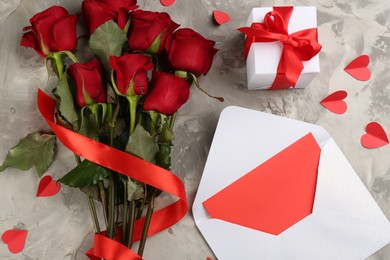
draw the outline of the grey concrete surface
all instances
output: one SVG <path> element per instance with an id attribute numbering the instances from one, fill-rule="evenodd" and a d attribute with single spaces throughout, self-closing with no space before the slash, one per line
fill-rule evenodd
<path id="1" fill-rule="evenodd" d="M 185 183 L 190 208 L 199 183 L 220 112 L 225 106 L 236 105 L 317 124 L 325 128 L 334 138 L 386 216 L 390 219 L 390 144 L 382 148 L 367 150 L 360 145 L 360 138 L 368 121 L 379 121 L 390 136 L 390 1 L 374 0 L 274 0 L 177 0 L 172 7 L 164 7 L 156 0 L 139 1 L 139 5 L 145 9 L 168 12 L 172 18 L 183 26 L 192 28 L 208 38 L 216 41 L 219 50 L 210 73 L 199 81 L 208 92 L 225 97 L 225 103 L 218 103 L 192 88 L 191 99 L 180 111 L 175 129 L 175 148 L 173 152 L 173 170 Z M 318 10 L 319 39 L 323 46 L 320 56 L 321 72 L 305 90 L 271 91 L 247 91 L 245 64 L 242 51 L 244 39 L 235 29 L 244 25 L 252 7 L 273 5 L 315 5 Z M 0 175 L 0 234 L 12 227 L 26 227 L 29 231 L 24 251 L 17 255 L 11 255 L 4 243 L 0 242 L 0 259 L 46 260 L 67 259 L 88 259 L 83 255 L 92 245 L 92 226 L 85 198 L 82 193 L 64 186 L 58 196 L 35 199 L 36 187 L 39 181 L 34 171 L 21 172 L 17 170 L 8 169 Z M 81 0 L 39 0 L 0 0 L 0 133 L 1 137 L 0 160 L 4 159 L 7 151 L 29 132 L 48 128 L 37 110 L 36 95 L 38 87 L 48 91 L 55 85 L 55 76 L 47 76 L 43 60 L 32 50 L 19 47 L 23 27 L 28 24 L 28 19 L 36 13 L 56 4 L 62 5 L 72 13 L 78 12 Z M 181 260 L 185 259 L 204 260 L 208 256 L 214 258 L 213 253 L 195 226 L 190 209 L 185 218 L 177 224 L 148 239 L 144 259 Z M 371 58 L 372 78 L 367 82 L 357 81 L 342 70 L 347 63 L 361 54 L 368 54 Z M 329 94 L 340 89 L 348 90 L 348 111 L 342 115 L 336 115 L 323 108 L 319 102 Z M 47 173 L 58 179 L 74 166 L 72 154 L 60 145 L 55 162 Z M 212 12 L 215 8 L 230 14 L 232 21 L 219 27 L 213 23 Z M 368 259 L 373 260 L 390 260 L 390 244 Z M 162 195 L 159 199 L 160 204 L 170 201 L 168 195 Z"/>

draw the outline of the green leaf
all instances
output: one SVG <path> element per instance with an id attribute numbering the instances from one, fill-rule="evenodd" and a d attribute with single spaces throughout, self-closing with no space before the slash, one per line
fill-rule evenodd
<path id="1" fill-rule="evenodd" d="M 139 183 L 133 182 L 129 177 L 126 183 L 128 190 L 128 195 L 127 197 L 128 201 L 132 201 L 140 199 L 144 197 L 144 191 L 143 187 L 138 184 Z"/>
<path id="2" fill-rule="evenodd" d="M 114 138 L 115 138 L 119 137 L 122 133 L 126 126 L 126 123 L 124 119 L 122 118 L 118 118 L 116 121 L 114 131 Z"/>
<path id="3" fill-rule="evenodd" d="M 122 53 L 122 48 L 123 44 L 127 41 L 126 33 L 118 27 L 118 26 L 114 21 L 110 20 L 98 27 L 90 37 L 89 45 L 91 50 L 94 54 L 102 63 L 106 71 L 110 71 L 109 60 L 110 56 L 120 56 Z"/>
<path id="4" fill-rule="evenodd" d="M 170 144 L 164 143 L 163 143 L 159 145 L 159 151 L 156 156 L 156 164 L 161 167 L 167 170 L 170 170 L 171 162 L 171 158 L 170 154 L 171 152 L 171 148 Z"/>
<path id="5" fill-rule="evenodd" d="M 133 133 L 130 137 L 125 150 L 130 153 L 144 160 L 154 163 L 155 159 L 154 159 L 156 154 L 159 150 L 158 146 L 154 139 L 141 125 L 142 124 L 138 124 L 135 128 Z"/>
<path id="6" fill-rule="evenodd" d="M 83 135 L 92 139 L 94 139 L 98 136 L 99 126 L 96 116 L 87 109 L 82 109 L 82 113 L 81 111 L 82 116 L 80 128 L 78 132 L 79 134 Z"/>
<path id="7" fill-rule="evenodd" d="M 40 177 L 44 174 L 51 164 L 53 160 L 54 155 L 56 146 L 56 136 L 51 134 L 32 133 L 26 137 L 20 140 L 20 142 L 13 148 L 9 151 L 4 162 L 2 166 L 0 166 L 0 171 L 4 170 L 8 167 L 10 167 L 22 170 L 28 170 L 34 166 L 35 166 L 38 176 Z"/>
<path id="8" fill-rule="evenodd" d="M 110 173 L 110 171 L 102 166 L 99 165 L 87 160 L 85 160 L 65 175 L 65 176 L 58 180 L 58 181 L 71 187 L 79 188 L 89 186 L 95 184 L 99 181 L 104 179 L 108 177 Z"/>
<path id="9" fill-rule="evenodd" d="M 151 110 L 147 111 L 143 111 L 141 116 L 142 124 L 145 130 L 147 130 L 152 136 L 156 136 L 157 132 L 158 125 L 159 119 L 159 113 Z"/>
<path id="10" fill-rule="evenodd" d="M 57 98 L 59 101 L 59 110 L 60 114 L 69 124 L 74 125 L 78 120 L 78 113 L 75 106 L 75 102 L 74 101 L 72 92 L 68 81 L 68 77 L 66 73 L 65 72 L 62 78 L 59 82 L 57 86 L 53 91 L 53 93 Z"/>
<path id="11" fill-rule="evenodd" d="M 101 201 L 100 193 L 99 189 L 97 185 L 91 185 L 89 186 L 82 187 L 81 186 L 80 191 L 97 201 Z"/>
<path id="12" fill-rule="evenodd" d="M 166 121 L 163 126 L 161 132 L 158 137 L 158 142 L 161 143 L 166 143 L 170 144 L 172 141 L 174 137 L 174 136 L 172 132 L 169 127 L 169 123 L 170 122 Z"/>

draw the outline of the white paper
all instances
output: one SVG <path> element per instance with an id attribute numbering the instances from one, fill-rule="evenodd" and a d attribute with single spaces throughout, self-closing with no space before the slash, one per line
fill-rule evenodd
<path id="1" fill-rule="evenodd" d="M 390 242 L 390 224 L 334 141 L 324 129 L 318 126 L 282 117 L 237 107 L 228 107 L 221 114 L 197 194 L 194 202 L 193 209 L 194 218 L 197 226 L 216 255 L 220 260 L 253 259 L 281 260 L 290 259 L 304 260 L 321 259 L 339 259 L 347 260 L 364 259 Z M 321 149 L 316 195 L 312 213 L 277 236 L 216 219 L 211 219 L 201 203 L 311 131 L 314 136 Z"/>

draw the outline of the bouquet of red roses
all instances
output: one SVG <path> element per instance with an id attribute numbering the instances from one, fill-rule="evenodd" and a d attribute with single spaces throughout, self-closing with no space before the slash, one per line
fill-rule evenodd
<path id="1" fill-rule="evenodd" d="M 215 52 L 214 43 L 189 28 L 178 29 L 179 25 L 174 22 L 167 13 L 150 12 L 137 9 L 136 0 L 84 0 L 81 8 L 84 21 L 90 33 L 89 48 L 95 58 L 85 63 L 80 63 L 75 54 L 77 43 L 76 26 L 79 15 L 70 15 L 64 7 L 54 6 L 30 18 L 31 25 L 24 28 L 21 46 L 32 48 L 51 65 L 59 80 L 53 92 L 55 100 L 38 90 L 38 108 L 55 134 L 33 133 L 21 140 L 19 144 L 10 150 L 0 170 L 10 167 L 26 170 L 34 166 L 41 178 L 54 159 L 57 138 L 76 155 L 77 166 L 57 181 L 78 189 L 86 193 L 96 232 L 94 246 L 87 254 L 92 258 L 120 259 L 140 259 L 143 253 L 146 237 L 174 224 L 183 217 L 187 210 L 184 187 L 180 179 L 170 172 L 173 128 L 177 111 L 190 97 L 190 87 L 193 83 L 201 90 L 196 77 L 209 72 Z M 154 213 L 154 199 L 163 191 L 176 195 L 180 200 Z M 133 242 L 140 240 L 137 255 L 131 250 Z M 101 203 L 102 212 L 97 211 L 96 203 Z"/>

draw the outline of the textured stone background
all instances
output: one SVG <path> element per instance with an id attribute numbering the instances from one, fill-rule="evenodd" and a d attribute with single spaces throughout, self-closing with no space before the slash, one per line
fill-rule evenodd
<path id="1" fill-rule="evenodd" d="M 369 150 L 361 147 L 359 140 L 368 121 L 379 121 L 390 136 L 390 1 L 372 0 L 316 0 L 291 1 L 283 0 L 271 1 L 239 0 L 177 0 L 172 7 L 163 7 L 158 0 L 146 0 L 139 3 L 141 7 L 156 11 L 165 11 L 184 27 L 191 27 L 210 39 L 215 40 L 219 49 L 212 69 L 207 76 L 201 79 L 201 84 L 207 91 L 224 97 L 226 101 L 221 104 L 192 89 L 191 99 L 182 109 L 177 120 L 173 170 L 184 180 L 191 207 L 199 183 L 220 111 L 226 106 L 237 105 L 317 124 L 329 131 L 385 214 L 390 219 L 390 145 L 377 149 Z M 242 53 L 243 37 L 235 29 L 244 25 L 252 7 L 274 5 L 315 5 L 318 10 L 319 39 L 324 47 L 320 55 L 321 72 L 306 90 L 272 92 L 266 91 L 247 91 L 245 64 Z M 0 259 L 87 259 L 83 254 L 92 246 L 92 226 L 85 198 L 80 192 L 64 186 L 58 196 L 35 199 L 36 187 L 39 181 L 34 171 L 23 172 L 9 169 L 0 174 L 0 234 L 13 227 L 26 227 L 29 233 L 24 251 L 17 255 L 11 255 L 4 244 L 0 242 Z M 81 0 L 39 0 L 0 0 L 0 132 L 1 136 L 0 159 L 4 159 L 7 151 L 16 144 L 19 139 L 32 131 L 48 129 L 36 108 L 36 95 L 38 86 L 49 92 L 56 81 L 52 74 L 48 79 L 43 61 L 33 50 L 19 47 L 23 27 L 28 24 L 28 19 L 36 13 L 56 4 L 62 5 L 72 13 L 78 12 Z M 196 228 L 190 211 L 180 223 L 148 239 L 145 255 L 145 259 L 204 259 L 213 254 Z M 360 54 L 368 54 L 371 58 L 372 79 L 367 82 L 359 82 L 342 71 L 347 63 Z M 319 103 L 326 95 L 340 89 L 348 90 L 348 111 L 343 115 L 336 115 L 324 109 Z M 74 166 L 73 156 L 65 148 L 60 147 L 57 160 L 47 173 L 58 179 Z M 232 20 L 227 24 L 218 27 L 213 23 L 212 12 L 215 8 L 230 13 Z M 373 260 L 390 260 L 389 245 L 368 259 Z M 170 199 L 167 195 L 158 199 L 162 203 Z"/>

